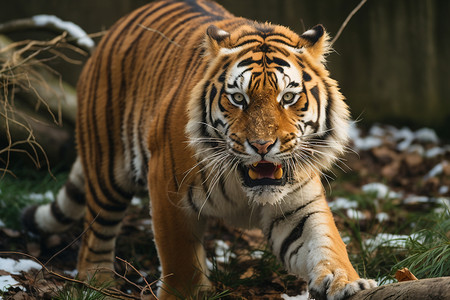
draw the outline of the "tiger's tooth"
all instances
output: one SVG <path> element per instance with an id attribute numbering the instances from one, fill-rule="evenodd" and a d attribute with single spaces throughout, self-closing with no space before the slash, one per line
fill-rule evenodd
<path id="1" fill-rule="evenodd" d="M 275 172 L 274 174 L 274 178 L 277 179 L 281 179 L 283 174 L 283 172 L 282 168 L 278 168 Z"/>
<path id="2" fill-rule="evenodd" d="M 258 166 L 258 162 L 256 162 L 252 164 L 253 167 L 257 167 Z"/>
<path id="3" fill-rule="evenodd" d="M 251 179 L 254 180 L 258 179 L 259 177 L 258 173 L 257 173 L 251 169 L 249 169 L 248 174 Z"/>

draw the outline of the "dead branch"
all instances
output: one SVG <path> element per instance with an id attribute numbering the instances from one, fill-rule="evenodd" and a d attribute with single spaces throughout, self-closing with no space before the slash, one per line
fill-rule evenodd
<path id="1" fill-rule="evenodd" d="M 332 45 L 335 43 L 342 33 L 344 29 L 353 16 L 355 15 L 357 11 L 359 11 L 361 7 L 365 4 L 367 0 L 361 0 L 361 1 L 350 13 L 344 21 L 338 31 L 334 38 L 332 39 L 331 44 Z"/>
<path id="2" fill-rule="evenodd" d="M 445 300 L 450 299 L 450 277 L 442 277 L 438 278 L 434 278 L 408 281 L 385 285 L 372 289 L 362 291 L 347 299 L 349 300 L 368 300 L 391 299 L 401 300 L 412 299 L 422 299 Z"/>
<path id="3" fill-rule="evenodd" d="M 75 44 L 77 48 L 80 48 L 90 53 L 94 50 L 94 43 L 89 35 L 77 25 L 71 22 L 62 20 L 55 16 L 49 15 L 37 15 L 30 18 L 28 18 L 13 20 L 0 24 L 0 33 L 8 33 L 20 31 L 35 30 L 37 29 L 51 32 L 59 36 L 63 34 L 67 35 L 67 42 Z"/>

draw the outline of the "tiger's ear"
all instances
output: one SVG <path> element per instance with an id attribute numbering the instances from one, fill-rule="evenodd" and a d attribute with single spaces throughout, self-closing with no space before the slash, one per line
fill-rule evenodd
<path id="1" fill-rule="evenodd" d="M 214 25 L 211 25 L 207 28 L 206 33 L 206 47 L 208 52 L 213 55 L 217 55 L 220 49 L 223 48 L 228 48 L 230 45 L 230 33 L 226 31 L 221 29 Z"/>
<path id="2" fill-rule="evenodd" d="M 312 57 L 321 62 L 324 60 L 324 56 L 330 51 L 329 36 L 322 25 L 320 24 L 306 31 L 300 36 L 300 40 L 299 47 L 305 49 L 309 52 Z"/>

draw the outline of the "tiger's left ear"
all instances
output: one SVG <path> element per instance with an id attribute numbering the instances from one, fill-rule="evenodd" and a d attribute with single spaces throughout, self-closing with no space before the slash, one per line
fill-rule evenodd
<path id="1" fill-rule="evenodd" d="M 300 36 L 300 40 L 299 47 L 305 49 L 309 52 L 312 57 L 321 62 L 324 60 L 324 57 L 330 50 L 329 36 L 325 30 L 325 28 L 320 24 L 306 31 Z"/>
<path id="2" fill-rule="evenodd" d="M 219 50 L 222 48 L 228 48 L 230 45 L 230 33 L 226 31 L 221 29 L 214 25 L 211 25 L 207 28 L 206 33 L 206 48 L 208 52 L 214 56 L 218 54 Z"/>

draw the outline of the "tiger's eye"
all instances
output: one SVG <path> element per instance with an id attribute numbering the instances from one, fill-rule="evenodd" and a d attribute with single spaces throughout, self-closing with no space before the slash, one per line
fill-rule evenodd
<path id="1" fill-rule="evenodd" d="M 239 93 L 234 93 L 232 96 L 233 99 L 235 103 L 241 105 L 245 100 L 245 96 L 243 94 Z"/>
<path id="2" fill-rule="evenodd" d="M 293 102 L 295 98 L 295 94 L 291 92 L 286 92 L 288 93 L 283 94 L 282 98 L 283 102 L 283 104 L 292 104 L 292 102 Z"/>

